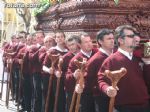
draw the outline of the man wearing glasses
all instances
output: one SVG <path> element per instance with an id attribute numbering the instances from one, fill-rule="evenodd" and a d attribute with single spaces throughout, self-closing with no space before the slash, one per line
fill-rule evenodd
<path id="1" fill-rule="evenodd" d="M 101 68 L 98 73 L 98 79 L 99 89 L 106 93 L 109 97 L 113 97 L 116 96 L 115 104 L 115 108 L 120 112 L 149 112 L 148 108 L 149 104 L 148 100 L 149 98 L 148 92 L 144 80 L 143 72 L 140 66 L 139 65 L 139 59 L 136 58 L 133 54 L 134 49 L 138 46 L 140 41 L 140 37 L 138 36 L 136 36 L 136 29 L 131 26 L 127 25 L 123 25 L 118 27 L 117 27 L 115 31 L 115 36 L 117 40 L 119 45 L 118 47 L 118 51 L 106 59 L 101 67 Z M 127 74 L 122 78 L 118 84 L 119 91 L 117 92 L 116 88 L 114 88 L 112 87 L 109 79 L 105 76 L 103 74 L 105 70 L 109 70 L 114 71 L 114 70 L 118 70 L 122 67 L 125 67 L 127 70 Z"/>

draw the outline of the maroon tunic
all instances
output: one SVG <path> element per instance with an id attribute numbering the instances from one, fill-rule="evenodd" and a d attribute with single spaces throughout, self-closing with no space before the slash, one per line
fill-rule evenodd
<path id="1" fill-rule="evenodd" d="M 51 60 L 48 53 L 47 53 L 43 62 L 43 65 L 49 68 L 50 66 L 51 68 Z M 56 49 L 51 49 L 49 50 L 50 54 L 56 54 L 54 55 L 60 54 L 62 56 L 68 52 L 63 52 Z M 55 69 L 57 69 L 58 59 L 55 65 Z"/>
<path id="2" fill-rule="evenodd" d="M 5 51 L 3 55 L 3 57 L 9 57 L 7 56 L 6 56 L 5 52 L 9 52 L 9 51 L 13 52 L 17 51 L 18 46 L 19 45 L 15 43 L 11 44 L 9 42 L 9 46 L 8 44 L 6 48 L 5 46 L 4 52 Z M 10 56 L 13 58 L 15 56 Z"/>
<path id="3" fill-rule="evenodd" d="M 143 74 L 140 66 L 139 65 L 139 61 L 134 56 L 132 60 L 129 60 L 128 58 L 118 51 L 119 52 L 117 52 L 113 54 L 105 60 L 101 68 L 98 73 L 98 78 L 99 88 L 103 90 L 103 92 L 106 92 L 106 88 L 108 87 L 108 84 L 111 85 L 110 80 L 105 76 L 103 74 L 105 70 L 112 70 L 110 71 L 118 70 L 122 67 L 125 67 L 127 70 L 127 74 L 119 81 L 118 85 L 119 89 L 118 93 L 116 97 L 115 104 L 118 105 L 126 105 L 130 106 L 135 105 L 133 106 L 137 105 L 140 106 L 138 105 L 146 104 L 148 100 L 149 96 L 147 90 L 143 77 Z"/>
<path id="4" fill-rule="evenodd" d="M 85 80 L 85 85 L 89 85 L 87 86 L 85 86 L 84 90 L 88 92 L 93 92 L 94 95 L 98 95 L 99 93 L 98 85 L 97 80 L 98 80 L 97 77 L 98 70 L 99 70 L 103 62 L 108 56 L 100 51 L 98 51 L 95 55 L 90 58 L 88 62 L 86 75 Z"/>
<path id="5" fill-rule="evenodd" d="M 20 59 L 24 56 L 21 54 L 22 50 L 21 49 L 25 47 L 25 45 L 23 44 L 19 44 L 17 47 L 16 51 L 14 52 L 16 52 L 13 56 L 13 66 L 20 68 L 19 67 L 18 59 Z M 21 50 L 21 52 L 19 51 Z"/>
<path id="6" fill-rule="evenodd" d="M 16 64 L 17 62 L 19 66 L 18 58 L 19 59 L 23 59 L 23 72 L 22 70 L 23 74 L 28 75 L 32 72 L 31 71 L 28 57 L 29 52 L 28 54 L 29 48 L 28 50 L 27 46 L 25 46 L 21 49 L 20 49 L 16 57 L 15 62 Z"/>
<path id="7" fill-rule="evenodd" d="M 47 50 L 48 49 L 44 46 L 40 48 L 39 51 L 38 58 L 39 56 L 39 61 L 40 65 L 41 73 L 42 76 L 48 74 L 44 72 L 43 73 L 42 68 L 46 54 Z"/>
<path id="8" fill-rule="evenodd" d="M 7 42 L 3 47 L 3 49 L 4 51 L 9 48 L 10 44 Z"/>
<path id="9" fill-rule="evenodd" d="M 74 57 L 74 54 L 71 52 L 69 52 L 63 56 L 63 60 L 62 69 L 62 74 L 64 78 L 66 77 L 66 73 L 69 65 L 70 60 Z M 68 89 L 67 86 L 68 88 L 67 84 L 68 86 L 66 79 L 64 81 L 65 86 L 65 90 L 68 91 Z"/>
<path id="10" fill-rule="evenodd" d="M 68 91 L 69 92 L 73 92 L 75 87 L 76 81 L 76 80 L 73 75 L 73 73 L 74 73 L 76 69 L 78 69 L 74 62 L 74 60 L 77 60 L 82 61 L 83 58 L 86 58 L 88 62 L 88 60 L 98 51 L 94 49 L 93 48 L 91 56 L 90 57 L 90 58 L 86 56 L 81 52 L 80 52 L 75 56 L 72 58 L 69 64 L 69 65 L 66 76 L 66 83 L 67 83 L 66 87 Z"/>
<path id="11" fill-rule="evenodd" d="M 29 50 L 29 58 L 28 56 L 29 60 L 31 69 L 31 74 L 36 73 L 41 73 L 41 66 L 39 60 L 39 49 L 42 47 L 40 46 L 32 45 L 30 49 Z"/>

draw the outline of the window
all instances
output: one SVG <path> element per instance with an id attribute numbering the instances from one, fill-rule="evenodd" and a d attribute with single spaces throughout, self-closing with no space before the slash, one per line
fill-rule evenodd
<path id="1" fill-rule="evenodd" d="M 12 16 L 9 12 L 8 14 L 8 21 L 11 21 L 12 20 Z"/>

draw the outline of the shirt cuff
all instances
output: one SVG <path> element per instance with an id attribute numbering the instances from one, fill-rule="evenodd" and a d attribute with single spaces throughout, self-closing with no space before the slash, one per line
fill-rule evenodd
<path id="1" fill-rule="evenodd" d="M 49 73 L 50 73 L 50 71 L 48 67 L 44 66 L 43 65 L 42 69 L 44 72 Z"/>

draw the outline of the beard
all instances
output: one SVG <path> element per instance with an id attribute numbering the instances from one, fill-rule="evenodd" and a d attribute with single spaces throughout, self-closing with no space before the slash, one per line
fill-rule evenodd
<path id="1" fill-rule="evenodd" d="M 130 48 L 136 50 L 134 49 L 139 49 L 141 47 L 138 45 L 132 45 L 128 47 Z"/>

